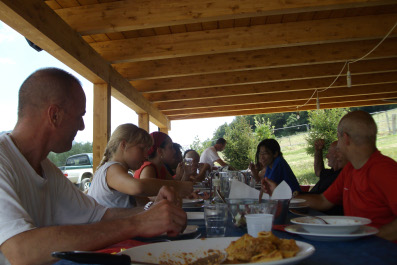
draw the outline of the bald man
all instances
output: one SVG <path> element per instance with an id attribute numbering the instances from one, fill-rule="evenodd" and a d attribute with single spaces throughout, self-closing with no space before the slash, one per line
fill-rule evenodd
<path id="1" fill-rule="evenodd" d="M 50 151 L 60 153 L 71 149 L 73 140 L 77 132 L 84 129 L 84 117 L 86 99 L 80 83 L 74 76 L 62 70 L 54 68 L 37 70 L 25 80 L 19 92 L 18 121 L 12 133 L 0 135 L 0 264 L 44 264 L 55 262 L 51 256 L 52 251 L 69 250 L 96 250 L 135 236 L 151 237 L 166 232 L 170 235 L 178 235 L 186 224 L 186 215 L 182 209 L 173 204 L 176 200 L 175 195 L 170 189 L 162 188 L 159 193 L 157 202 L 148 210 L 137 214 L 142 209 L 109 209 L 101 206 L 95 200 L 79 191 L 72 183 L 65 178 L 60 170 L 46 158 Z"/>
<path id="2" fill-rule="evenodd" d="M 338 141 L 335 141 L 330 144 L 326 157 L 328 161 L 328 166 L 332 169 L 326 169 L 324 166 L 323 155 L 322 151 L 324 147 L 324 139 L 320 139 L 315 141 L 315 145 L 314 166 L 315 174 L 319 177 L 319 181 L 316 184 L 310 191 L 310 193 L 320 194 L 326 190 L 335 180 L 343 168 L 347 163 L 346 158 L 341 155 L 338 151 L 337 146 Z"/>
<path id="3" fill-rule="evenodd" d="M 310 207 L 323 211 L 332 208 L 334 205 L 343 204 L 345 215 L 350 216 L 356 216 L 368 218 L 372 220 L 371 226 L 379 228 L 378 236 L 390 240 L 397 241 L 397 195 L 396 191 L 397 183 L 397 162 L 390 158 L 381 154 L 376 147 L 376 142 L 377 126 L 371 115 L 363 111 L 354 111 L 345 115 L 341 120 L 338 126 L 338 142 L 337 146 L 342 155 L 349 161 L 332 185 L 323 194 L 309 194 L 299 195 L 296 197 L 306 199 Z"/>

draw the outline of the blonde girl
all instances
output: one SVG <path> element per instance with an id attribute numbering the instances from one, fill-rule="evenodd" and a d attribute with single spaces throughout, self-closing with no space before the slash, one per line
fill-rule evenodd
<path id="1" fill-rule="evenodd" d="M 112 135 L 105 150 L 103 158 L 95 173 L 88 195 L 92 196 L 99 203 L 107 207 L 129 208 L 136 206 L 132 196 L 156 196 L 162 186 L 172 186 L 183 196 L 190 194 L 192 190 L 192 184 L 188 182 L 159 180 L 155 179 L 144 179 L 140 180 L 133 178 L 129 171 L 139 169 L 147 159 L 149 149 L 152 145 L 153 141 L 150 135 L 144 130 L 130 123 L 118 126 Z"/>

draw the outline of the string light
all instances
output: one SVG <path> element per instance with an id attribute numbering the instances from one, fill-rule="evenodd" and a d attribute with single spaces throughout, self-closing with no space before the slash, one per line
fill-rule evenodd
<path id="1" fill-rule="evenodd" d="M 318 91 L 317 89 L 317 97 L 316 102 L 317 110 L 321 109 L 320 108 L 320 103 Z"/>

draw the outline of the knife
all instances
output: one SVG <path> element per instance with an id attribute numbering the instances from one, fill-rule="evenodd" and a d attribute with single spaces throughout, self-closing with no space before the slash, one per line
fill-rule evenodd
<path id="1" fill-rule="evenodd" d="M 134 264 L 155 265 L 159 264 L 152 263 L 135 261 L 131 261 L 131 259 L 128 255 L 122 254 L 114 254 L 102 253 L 87 251 L 66 251 L 62 252 L 53 252 L 51 255 L 56 258 L 72 261 L 78 263 L 86 264 L 115 265 L 127 265 Z"/>

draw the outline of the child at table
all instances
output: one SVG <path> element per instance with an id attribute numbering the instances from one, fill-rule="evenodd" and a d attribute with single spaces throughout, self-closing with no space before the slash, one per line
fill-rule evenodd
<path id="1" fill-rule="evenodd" d="M 173 186 L 182 198 L 192 192 L 192 183 L 181 181 L 171 181 L 156 179 L 134 179 L 129 170 L 138 170 L 147 158 L 149 149 L 152 145 L 153 141 L 150 135 L 144 130 L 132 124 L 128 123 L 118 126 L 112 135 L 105 150 L 103 158 L 94 175 L 91 186 L 88 191 L 88 195 L 96 199 L 98 203 L 107 207 L 113 207 L 126 208 L 135 206 L 134 196 L 143 196 L 148 197 L 156 195 L 162 186 Z"/>

